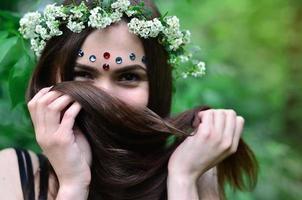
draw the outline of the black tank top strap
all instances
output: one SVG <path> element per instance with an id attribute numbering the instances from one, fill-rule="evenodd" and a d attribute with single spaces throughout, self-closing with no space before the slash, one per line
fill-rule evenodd
<path id="1" fill-rule="evenodd" d="M 20 178 L 21 182 L 22 189 L 24 200 L 34 200 L 35 198 L 34 184 L 34 180 L 33 169 L 31 159 L 29 154 L 28 151 L 25 150 L 20 148 L 15 148 L 15 149 L 17 156 L 18 161 Z"/>
<path id="2" fill-rule="evenodd" d="M 16 152 L 18 161 L 20 178 L 21 182 L 22 189 L 23 195 L 24 200 L 35 200 L 35 195 L 34 178 L 32 162 L 30 155 L 27 150 L 20 148 L 14 148 Z M 40 154 L 37 154 L 39 162 L 40 172 L 40 184 L 38 200 L 47 200 L 48 189 L 48 185 L 49 171 L 50 165 L 47 159 L 44 155 Z"/>
<path id="3" fill-rule="evenodd" d="M 49 171 L 49 167 L 50 167 L 49 163 L 47 159 L 44 155 L 40 154 L 38 154 L 40 169 L 40 190 L 38 200 L 47 200 L 48 189 Z"/>

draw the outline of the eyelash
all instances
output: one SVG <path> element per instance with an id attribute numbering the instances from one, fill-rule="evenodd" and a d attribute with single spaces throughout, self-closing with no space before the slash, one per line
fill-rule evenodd
<path id="1" fill-rule="evenodd" d="M 125 73 L 124 73 L 120 75 L 119 76 L 119 81 L 127 82 L 140 81 L 141 79 L 141 78 L 138 74 L 131 72 L 127 72 Z M 84 71 L 75 71 L 74 74 L 74 78 L 77 77 L 81 77 L 91 79 L 95 78 L 94 77 L 94 76 L 88 72 Z M 123 78 L 127 76 L 127 75 L 131 75 L 135 77 L 135 80 L 120 80 Z M 85 76 L 88 75 L 88 77 Z"/>
<path id="2" fill-rule="evenodd" d="M 131 75 L 133 77 L 134 75 L 135 79 L 136 80 L 123 80 L 126 81 L 140 81 L 141 79 L 139 75 L 135 73 L 127 72 L 128 73 L 124 73 L 119 76 L 119 78 L 124 77 Z"/>
<path id="3" fill-rule="evenodd" d="M 90 79 L 94 78 L 90 73 L 83 71 L 74 71 L 74 78 L 77 77 L 89 78 Z M 90 77 L 85 77 L 85 75 L 88 75 Z"/>

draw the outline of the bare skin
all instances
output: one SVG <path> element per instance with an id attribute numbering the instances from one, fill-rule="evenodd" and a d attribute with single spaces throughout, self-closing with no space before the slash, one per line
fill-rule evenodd
<path id="1" fill-rule="evenodd" d="M 80 104 L 73 101 L 69 96 L 53 91 L 49 92 L 49 88 L 42 88 L 27 105 L 35 128 L 36 140 L 52 165 L 58 178 L 60 186 L 58 189 L 51 175 L 50 180 L 49 199 L 86 199 L 88 195 L 88 188 L 91 178 L 90 170 L 91 158 L 90 146 L 80 131 L 74 128 L 74 121 L 81 108 Z M 238 143 L 243 127 L 244 121 L 242 117 L 237 115 L 233 110 L 213 109 L 200 112 L 194 123 L 196 134 L 186 139 L 175 151 L 170 158 L 168 168 L 168 199 L 172 200 L 183 199 L 218 199 L 216 177 L 211 175 L 216 165 L 225 158 L 237 150 Z M 75 68 L 76 74 L 75 80 L 88 80 L 112 95 L 133 106 L 146 106 L 148 99 L 148 83 L 145 64 L 140 59 L 133 61 L 128 59 L 129 53 L 135 53 L 138 58 L 144 56 L 144 50 L 141 42 L 138 37 L 130 33 L 125 23 L 121 23 L 102 30 L 95 31 L 88 36 L 81 48 L 84 52 L 84 56 L 77 59 Z M 13 149 L 0 150 L 0 194 L 10 197 L 9 199 L 23 199 L 16 157 Z M 39 185 L 38 158 L 31 152 L 34 170 L 36 192 Z M 66 111 L 61 122 L 59 121 L 61 112 L 68 104 L 74 102 Z M 137 67 L 122 73 L 117 71 L 126 67 L 133 64 Z M 90 74 L 84 71 L 83 65 L 93 68 L 95 72 Z M 116 64 L 115 59 L 118 55 L 123 58 L 123 64 Z M 110 60 L 104 59 L 103 52 L 111 52 Z M 88 59 L 90 55 L 96 55 L 97 62 L 92 62 Z M 102 67 L 104 63 L 109 64 L 110 69 L 105 71 Z M 9 167 L 4 163 L 11 162 Z"/>

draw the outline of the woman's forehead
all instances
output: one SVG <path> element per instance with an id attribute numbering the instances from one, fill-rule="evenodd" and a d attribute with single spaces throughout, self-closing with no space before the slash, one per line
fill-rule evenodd
<path id="1" fill-rule="evenodd" d="M 129 32 L 127 25 L 128 24 L 122 21 L 121 22 L 107 27 L 108 28 L 93 31 L 90 35 L 88 35 L 81 48 L 84 51 L 92 53 L 98 51 L 105 52 L 112 51 L 110 52 L 122 53 L 133 52 L 139 55 L 144 55 L 144 49 L 141 40 L 134 34 Z"/>
<path id="2" fill-rule="evenodd" d="M 129 32 L 128 28 L 126 23 L 120 21 L 120 23 L 110 26 L 104 29 L 98 30 L 93 31 L 90 35 L 88 35 L 81 48 L 78 55 L 77 63 L 105 69 L 114 68 L 119 68 L 126 65 L 140 65 L 146 69 L 146 59 L 144 49 L 141 40 L 135 35 Z"/>

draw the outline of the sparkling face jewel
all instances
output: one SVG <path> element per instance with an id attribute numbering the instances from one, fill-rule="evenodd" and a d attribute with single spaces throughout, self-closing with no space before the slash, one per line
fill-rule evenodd
<path id="1" fill-rule="evenodd" d="M 130 60 L 134 61 L 136 59 L 136 55 L 133 53 L 132 52 L 129 56 Z"/>
<path id="2" fill-rule="evenodd" d="M 89 58 L 89 59 L 91 62 L 95 62 L 96 60 L 96 56 L 95 55 L 91 55 Z"/>
<path id="3" fill-rule="evenodd" d="M 143 56 L 142 58 L 142 62 L 145 64 L 147 64 L 147 61 L 146 56 Z"/>
<path id="4" fill-rule="evenodd" d="M 116 60 L 116 61 L 117 64 L 121 64 L 122 62 L 122 58 L 121 57 L 117 57 Z"/>
<path id="5" fill-rule="evenodd" d="M 78 56 L 81 57 L 85 56 L 84 55 L 84 52 L 80 49 L 78 52 Z"/>
<path id="6" fill-rule="evenodd" d="M 109 59 L 110 57 L 110 53 L 109 52 L 105 52 L 103 55 L 103 56 L 105 59 Z"/>
<path id="7" fill-rule="evenodd" d="M 104 64 L 103 67 L 104 70 L 107 71 L 109 70 L 109 64 Z"/>

